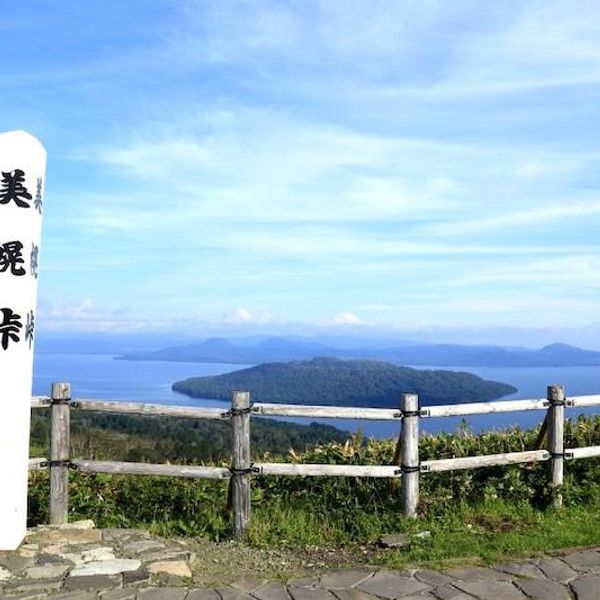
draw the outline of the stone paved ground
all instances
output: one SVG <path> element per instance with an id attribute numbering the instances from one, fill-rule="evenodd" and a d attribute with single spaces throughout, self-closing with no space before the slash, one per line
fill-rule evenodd
<path id="1" fill-rule="evenodd" d="M 197 551 L 193 541 L 167 540 L 154 537 L 144 531 L 127 529 L 95 529 L 92 522 L 81 522 L 58 528 L 44 527 L 31 530 L 22 546 L 15 552 L 0 552 L 0 599 L 38 600 L 43 598 L 78 600 L 395 600 L 437 599 L 442 600 L 524 600 L 528 598 L 544 600 L 600 600 L 600 547 L 486 567 L 466 567 L 443 571 L 414 569 L 398 572 L 371 567 L 315 571 L 316 565 L 308 564 L 314 571 L 310 576 L 283 581 L 268 580 L 266 569 L 259 579 L 221 571 L 215 584 L 215 571 L 209 568 L 212 561 L 220 560 Z"/>

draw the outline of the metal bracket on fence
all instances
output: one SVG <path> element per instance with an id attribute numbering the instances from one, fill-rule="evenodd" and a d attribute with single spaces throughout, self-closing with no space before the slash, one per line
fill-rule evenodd
<path id="1" fill-rule="evenodd" d="M 50 403 L 51 406 L 56 405 L 70 405 L 71 403 L 71 399 L 69 398 L 51 398 Z"/>
<path id="2" fill-rule="evenodd" d="M 413 411 L 401 411 L 394 413 L 393 417 L 397 419 L 402 419 L 405 417 L 426 417 L 430 416 L 429 410 L 425 409 L 420 409 Z"/>
<path id="3" fill-rule="evenodd" d="M 414 466 L 401 465 L 401 470 L 403 474 L 406 473 L 410 473 L 419 472 L 422 470 L 421 469 L 420 465 Z"/>
<path id="4" fill-rule="evenodd" d="M 239 409 L 232 408 L 225 412 L 221 414 L 221 418 L 226 419 L 247 414 L 254 412 L 254 405 L 250 404 L 247 408 Z"/>
<path id="5" fill-rule="evenodd" d="M 397 475 L 417 472 L 421 472 L 422 470 L 422 465 L 414 466 L 400 465 L 399 469 L 394 471 L 394 474 Z"/>
<path id="6" fill-rule="evenodd" d="M 564 454 L 564 458 L 567 460 L 572 459 L 574 458 L 574 454 L 573 451 L 565 451 Z"/>
<path id="7" fill-rule="evenodd" d="M 66 467 L 72 470 L 78 470 L 79 468 L 77 464 L 68 459 L 62 460 L 51 460 L 43 461 L 39 464 L 40 468 L 53 467 Z"/>
<path id="8" fill-rule="evenodd" d="M 229 470 L 232 476 L 238 476 L 256 473 L 260 473 L 261 469 L 252 464 L 247 468 L 241 469 L 230 467 L 229 466 Z"/>
<path id="9" fill-rule="evenodd" d="M 542 405 L 545 407 L 555 406 L 560 407 L 560 406 L 573 407 L 574 405 L 574 401 L 566 398 L 564 398 L 564 399 L 556 401 L 545 400 Z"/>
<path id="10" fill-rule="evenodd" d="M 402 417 L 416 417 L 420 416 L 420 410 L 413 410 L 409 411 L 401 411 Z"/>
<path id="11" fill-rule="evenodd" d="M 545 405 L 549 406 L 551 405 L 556 406 L 573 407 L 575 404 L 573 400 L 566 397 L 564 399 L 559 401 L 549 402 Z"/>
<path id="12" fill-rule="evenodd" d="M 400 468 L 394 471 L 394 475 L 399 475 L 407 473 L 412 473 L 417 472 L 424 473 L 430 471 L 430 467 L 426 464 L 421 463 L 417 466 L 410 467 L 401 465 Z"/>

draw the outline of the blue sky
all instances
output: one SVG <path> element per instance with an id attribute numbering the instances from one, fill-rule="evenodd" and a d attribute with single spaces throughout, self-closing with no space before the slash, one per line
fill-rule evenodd
<path id="1" fill-rule="evenodd" d="M 324 0 L 242 2 L 218 0 L 27 0 L 5 3 L 0 28 L 0 52 L 3 59 L 0 115 L 3 130 L 25 129 L 41 138 L 49 154 L 38 320 L 42 331 L 167 331 L 192 333 L 333 331 L 446 340 L 536 344 L 558 339 L 600 347 L 600 246 L 600 151 L 598 137 L 600 110 L 600 3 L 580 1 L 436 2 Z"/>

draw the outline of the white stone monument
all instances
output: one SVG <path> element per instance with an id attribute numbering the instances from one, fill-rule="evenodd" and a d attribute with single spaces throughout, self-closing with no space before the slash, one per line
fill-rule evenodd
<path id="1" fill-rule="evenodd" d="M 32 387 L 33 349 L 36 321 L 36 302 L 38 282 L 38 256 L 40 244 L 46 159 L 45 149 L 37 139 L 22 130 L 0 134 L 0 485 L 0 550 L 13 550 L 22 542 L 26 532 L 29 437 Z"/>

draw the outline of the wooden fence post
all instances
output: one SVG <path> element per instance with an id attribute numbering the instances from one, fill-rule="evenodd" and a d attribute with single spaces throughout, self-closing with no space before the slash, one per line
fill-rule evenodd
<path id="1" fill-rule="evenodd" d="M 53 383 L 51 393 L 51 408 L 50 471 L 50 494 L 49 507 L 51 524 L 63 524 L 68 522 L 69 467 L 70 429 L 70 410 L 71 388 L 69 383 Z"/>
<path id="2" fill-rule="evenodd" d="M 564 387 L 557 385 L 552 385 L 547 387 L 547 397 L 549 404 L 547 416 L 547 430 L 548 444 L 547 449 L 551 456 L 549 463 L 549 472 L 550 484 L 553 494 L 553 505 L 557 508 L 562 507 L 562 497 L 561 488 L 563 484 L 564 440 L 564 417 L 565 395 Z"/>
<path id="3" fill-rule="evenodd" d="M 420 472 L 418 440 L 419 434 L 419 403 L 417 394 L 402 394 L 401 401 L 402 422 L 401 427 L 401 458 L 402 480 L 402 498 L 405 517 L 416 518 L 419 499 L 419 476 Z"/>
<path id="4" fill-rule="evenodd" d="M 250 520 L 251 500 L 250 495 L 251 477 L 250 448 L 250 392 L 234 391 L 232 397 L 232 408 L 231 412 L 232 418 L 233 446 L 231 472 L 233 523 L 234 536 L 239 539 L 246 536 Z"/>

